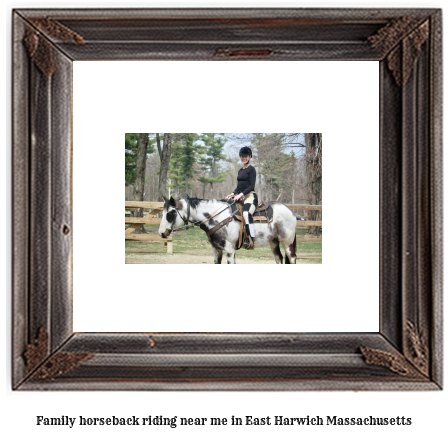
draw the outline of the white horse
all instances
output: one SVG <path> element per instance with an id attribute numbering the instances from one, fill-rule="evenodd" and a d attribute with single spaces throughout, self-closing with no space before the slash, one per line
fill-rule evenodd
<path id="1" fill-rule="evenodd" d="M 227 209 L 212 219 L 209 219 L 229 205 L 224 201 L 214 200 L 205 200 L 194 198 L 182 198 L 175 200 L 171 197 L 168 201 L 164 196 L 165 204 L 158 234 L 164 238 L 168 237 L 173 230 L 188 223 L 198 224 L 206 233 L 231 215 L 231 210 Z M 293 212 L 283 204 L 276 202 L 269 202 L 273 209 L 273 219 L 268 223 L 255 222 L 255 249 L 269 244 L 277 264 L 282 264 L 283 260 L 279 245 L 281 243 L 286 252 L 285 264 L 296 264 L 296 233 L 297 221 Z M 239 237 L 240 223 L 234 219 L 208 237 L 213 249 L 214 263 L 221 264 L 223 252 L 225 251 L 228 264 L 235 264 L 235 252 Z"/>

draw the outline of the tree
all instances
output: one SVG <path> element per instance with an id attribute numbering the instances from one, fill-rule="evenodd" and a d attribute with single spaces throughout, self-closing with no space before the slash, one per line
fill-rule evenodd
<path id="1" fill-rule="evenodd" d="M 156 153 L 149 155 L 146 161 L 146 167 L 144 197 L 144 201 L 159 201 L 159 192 L 160 166 L 160 159 L 158 153 Z"/>
<path id="2" fill-rule="evenodd" d="M 283 152 L 283 134 L 253 134 L 251 141 L 251 145 L 256 163 L 258 179 L 258 190 L 260 198 L 270 200 L 275 200 L 280 192 L 279 178 L 284 170 L 285 164 L 285 160 Z"/>
<path id="3" fill-rule="evenodd" d="M 218 173 L 218 162 L 227 158 L 223 151 L 226 141 L 223 137 L 210 133 L 206 133 L 199 138 L 204 142 L 206 150 L 205 151 L 205 156 L 198 161 L 203 165 L 202 170 L 208 171 L 209 176 L 197 179 L 204 184 L 204 192 L 205 190 L 205 185 L 210 183 L 210 197 L 214 199 L 214 183 L 220 183 L 224 181 L 227 173 Z"/>
<path id="4" fill-rule="evenodd" d="M 172 135 L 171 133 L 165 133 L 163 139 L 163 145 L 161 145 L 160 134 L 156 134 L 158 153 L 159 153 L 160 161 L 159 183 L 158 190 L 158 200 L 161 201 L 163 200 L 163 196 L 165 196 L 167 187 L 167 177 L 171 155 Z"/>
<path id="5" fill-rule="evenodd" d="M 198 177 L 198 181 L 202 183 L 203 185 L 203 191 L 202 198 L 206 199 L 205 198 L 205 190 L 207 185 L 210 184 L 210 177 L 204 176 L 199 178 Z M 202 168 L 202 170 L 205 170 L 205 168 Z"/>
<path id="6" fill-rule="evenodd" d="M 137 154 L 137 147 L 139 134 L 126 133 L 125 136 L 125 185 L 133 185 L 135 180 L 135 170 Z"/>
<path id="7" fill-rule="evenodd" d="M 229 134 L 161 133 L 149 135 L 148 152 L 157 149 L 158 153 L 146 160 L 146 182 L 144 191 L 148 193 L 144 200 L 161 200 L 161 195 L 166 195 L 167 187 L 173 188 L 172 193 L 177 197 L 185 195 L 216 198 L 223 197 L 235 188 L 238 171 L 242 166 L 238 153 L 241 146 L 250 146 L 254 154 L 251 163 L 257 170 L 256 192 L 262 200 L 277 200 L 281 194 L 281 203 L 321 203 L 321 198 L 318 194 L 321 180 L 314 170 L 313 165 L 321 169 L 321 134 L 311 134 L 295 133 L 263 133 Z M 134 188 L 136 169 L 137 150 L 139 134 L 126 134 L 125 178 L 127 187 Z M 125 199 L 134 199 L 133 192 L 127 190 Z M 309 146 L 316 140 L 320 146 Z M 316 152 L 310 151 L 314 147 Z"/>
<path id="8" fill-rule="evenodd" d="M 143 201 L 143 197 L 145 182 L 146 159 L 148 155 L 154 151 L 154 148 L 152 144 L 149 140 L 149 136 L 148 132 L 143 134 L 125 134 L 125 184 L 133 184 L 133 196 L 135 201 Z M 143 217 L 143 209 L 134 209 L 133 217 Z M 143 225 L 134 232 L 141 233 L 145 232 Z"/>
<path id="9" fill-rule="evenodd" d="M 139 140 L 141 135 L 150 135 L 148 134 L 126 133 L 125 136 L 125 185 L 130 186 L 134 186 L 136 178 L 136 169 L 138 152 Z M 145 159 L 154 152 L 154 141 L 148 138 Z M 143 175 L 144 173 L 144 167 L 143 169 Z M 142 177 L 140 174 L 140 178 Z"/>
<path id="10" fill-rule="evenodd" d="M 189 194 L 189 189 L 188 180 L 194 176 L 194 165 L 198 160 L 201 152 L 203 152 L 203 148 L 195 141 L 198 139 L 198 135 L 193 133 L 182 134 L 183 145 L 182 154 L 179 160 L 180 166 L 180 174 L 184 177 L 185 185 L 185 195 L 188 196 Z"/>
<path id="11" fill-rule="evenodd" d="M 183 188 L 185 183 L 183 177 L 181 173 L 181 165 L 180 160 L 183 154 L 183 147 L 179 137 L 172 141 L 171 154 L 168 171 L 169 178 L 171 181 L 171 183 L 167 185 L 171 188 L 174 188 L 174 194 L 175 198 L 179 198 L 179 189 Z"/>
<path id="12" fill-rule="evenodd" d="M 306 185 L 309 197 L 309 203 L 312 205 L 322 205 L 322 133 L 306 133 L 305 138 L 306 152 L 304 158 L 306 167 L 307 181 Z M 322 220 L 322 211 L 311 211 L 311 220 Z M 310 234 L 318 234 L 320 231 L 320 227 L 311 227 Z"/>
<path id="13" fill-rule="evenodd" d="M 134 194 L 134 201 L 143 201 L 144 188 L 145 182 L 145 178 L 146 162 L 149 139 L 149 134 L 147 133 L 145 134 L 139 134 L 137 145 L 136 166 L 135 171 Z M 134 216 L 137 217 L 143 217 L 143 209 L 139 209 L 135 209 Z M 147 233 L 143 225 L 134 231 L 137 233 Z"/>
<path id="14" fill-rule="evenodd" d="M 289 164 L 282 176 L 284 186 L 288 188 L 288 192 L 289 196 L 288 199 L 288 203 L 295 204 L 296 193 L 300 186 L 300 162 L 295 151 L 291 151 L 289 155 Z M 283 202 L 287 203 L 287 200 L 283 198 Z"/>

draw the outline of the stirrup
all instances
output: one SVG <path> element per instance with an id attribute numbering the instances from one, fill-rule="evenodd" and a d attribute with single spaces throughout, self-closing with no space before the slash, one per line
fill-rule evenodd
<path id="1" fill-rule="evenodd" d="M 244 241 L 242 245 L 243 248 L 249 250 L 253 250 L 254 248 L 254 239 L 249 235 L 247 240 Z"/>

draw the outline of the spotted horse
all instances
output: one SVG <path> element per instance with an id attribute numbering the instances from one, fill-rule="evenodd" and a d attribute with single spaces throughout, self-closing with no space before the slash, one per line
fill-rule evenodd
<path id="1" fill-rule="evenodd" d="M 228 203 L 223 200 L 190 198 L 168 199 L 164 197 L 165 203 L 161 222 L 158 233 L 161 237 L 166 238 L 179 227 L 190 224 L 197 225 L 206 233 L 213 250 L 214 264 L 221 264 L 224 251 L 225 252 L 228 264 L 235 264 L 235 252 L 238 245 L 240 230 L 240 224 L 233 217 Z M 289 208 L 278 202 L 269 202 L 273 210 L 273 216 L 269 223 L 257 223 L 255 229 L 255 249 L 269 244 L 277 264 L 283 264 L 283 258 L 279 244 L 281 243 L 285 251 L 285 264 L 296 264 L 296 233 L 297 221 L 295 216 Z M 212 232 L 214 227 L 216 231 Z"/>

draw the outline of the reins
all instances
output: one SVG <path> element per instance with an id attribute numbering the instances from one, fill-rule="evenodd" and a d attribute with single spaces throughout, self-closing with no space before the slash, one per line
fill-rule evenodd
<path id="1" fill-rule="evenodd" d="M 173 229 L 175 220 L 170 231 L 174 233 L 174 232 L 186 230 L 195 226 L 199 227 L 203 224 L 209 221 L 217 216 L 232 206 L 236 201 L 234 201 L 223 209 L 224 210 L 218 211 L 222 208 L 220 207 L 218 208 L 212 216 L 201 222 L 194 222 L 189 219 L 190 215 L 190 204 L 187 199 L 187 206 L 188 204 L 187 213 L 187 219 L 183 218 L 178 209 L 174 207 L 175 210 L 182 220 L 186 226 L 178 228 L 175 230 Z M 193 224 L 191 227 L 189 223 Z"/>

